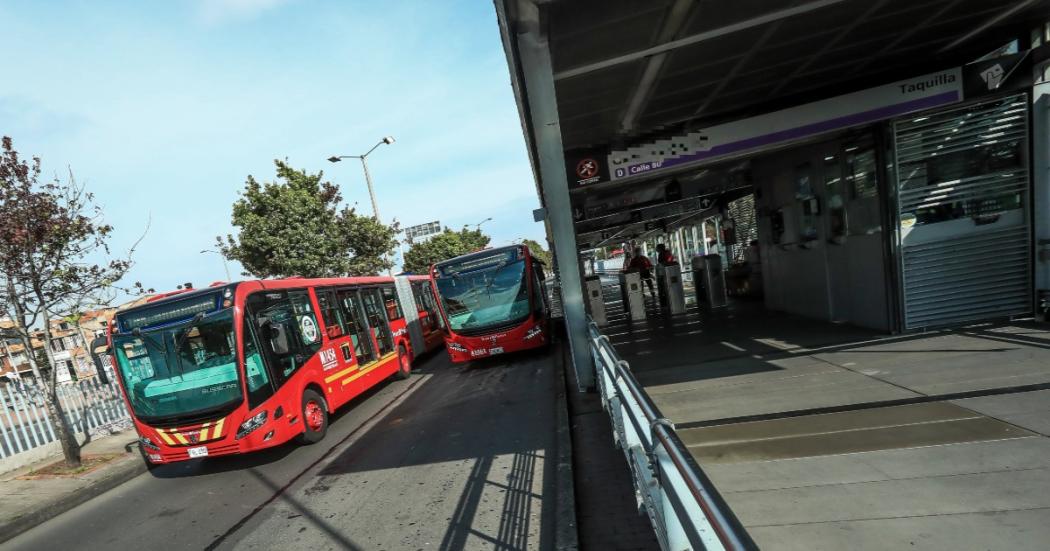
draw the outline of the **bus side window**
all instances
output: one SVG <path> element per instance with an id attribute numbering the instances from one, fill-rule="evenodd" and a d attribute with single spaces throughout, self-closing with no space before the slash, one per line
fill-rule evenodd
<path id="1" fill-rule="evenodd" d="M 334 291 L 328 290 L 318 290 L 317 293 L 318 302 L 321 310 L 320 312 L 325 329 L 325 334 L 331 339 L 337 338 L 348 333 L 346 322 L 337 301 Z"/>
<path id="2" fill-rule="evenodd" d="M 387 319 L 391 321 L 397 320 L 403 318 L 403 312 L 400 303 L 397 298 L 395 290 L 392 286 L 385 286 L 381 288 L 384 304 L 386 311 Z"/>
<path id="3" fill-rule="evenodd" d="M 413 298 L 416 304 L 418 312 L 422 312 L 425 311 L 425 307 L 422 301 L 421 288 L 418 283 L 412 283 L 411 286 L 413 294 Z"/>
<path id="4" fill-rule="evenodd" d="M 412 283 L 413 296 L 420 319 L 422 327 L 427 331 L 433 330 L 433 325 L 434 323 L 433 316 L 424 298 L 424 291 L 420 283 Z M 426 314 L 425 318 L 422 314 Z"/>
<path id="5" fill-rule="evenodd" d="M 539 317 L 544 317 L 547 309 L 547 296 L 543 276 L 542 265 L 538 263 L 534 265 L 537 268 L 534 270 L 533 285 L 535 288 L 535 292 L 534 296 L 536 297 L 535 314 Z"/>
<path id="6" fill-rule="evenodd" d="M 246 375 L 249 403 L 249 410 L 253 410 L 275 393 L 273 386 L 259 350 L 258 340 L 248 316 L 245 316 L 242 328 L 244 371 Z"/>
<path id="7" fill-rule="evenodd" d="M 315 316 L 310 305 L 309 296 L 305 291 L 285 292 L 264 292 L 251 295 L 248 300 L 249 312 L 253 318 L 268 366 L 277 386 L 281 386 L 304 364 L 318 351 L 321 345 L 321 339 Z"/>
<path id="8" fill-rule="evenodd" d="M 439 329 L 444 330 L 445 328 L 445 322 L 439 311 L 437 299 L 430 284 L 426 283 L 423 288 L 424 299 L 424 303 L 427 304 L 428 313 L 434 320 Z"/>
<path id="9" fill-rule="evenodd" d="M 300 342 L 307 358 L 311 357 L 318 352 L 322 345 L 319 325 L 308 292 L 304 291 L 289 291 L 289 297 L 293 310 L 295 322 L 299 330 Z"/>

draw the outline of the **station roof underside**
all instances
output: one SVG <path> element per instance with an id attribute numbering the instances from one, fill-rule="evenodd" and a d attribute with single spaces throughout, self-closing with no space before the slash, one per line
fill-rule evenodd
<path id="1" fill-rule="evenodd" d="M 749 0 L 559 0 L 545 4 L 546 27 L 550 46 L 564 149 L 617 146 L 816 100 L 969 62 L 1018 37 L 1024 37 L 1050 15 L 1049 0 Z"/>
<path id="2" fill-rule="evenodd" d="M 496 0 L 504 3 L 508 29 L 518 29 L 519 4 L 531 1 L 538 7 L 539 31 L 549 44 L 563 150 L 620 148 L 913 77 L 972 62 L 1019 38 L 1023 49 L 1031 32 L 1050 19 L 1050 0 L 648 0 Z M 580 249 L 645 235 L 654 219 L 673 225 L 700 212 L 660 216 L 652 205 L 653 214 L 625 224 L 626 211 L 576 223 Z M 669 176 L 655 176 L 642 182 L 600 184 L 573 189 L 573 205 L 619 194 L 625 196 L 663 185 Z M 521 65 L 514 52 L 508 52 L 512 64 Z M 638 204 L 638 197 L 620 203 Z M 528 135 L 532 148 L 536 137 Z"/>

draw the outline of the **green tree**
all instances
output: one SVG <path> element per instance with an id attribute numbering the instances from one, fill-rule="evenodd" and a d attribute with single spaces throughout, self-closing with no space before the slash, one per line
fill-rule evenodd
<path id="1" fill-rule="evenodd" d="M 13 329 L 27 353 L 28 362 L 44 398 L 45 409 L 61 445 L 66 463 L 72 468 L 80 465 L 80 445 L 58 398 L 56 384 L 58 365 L 50 344 L 54 338 L 49 320 L 66 315 L 112 290 L 131 266 L 130 253 L 127 259 L 105 260 L 109 256 L 108 239 L 114 229 L 101 221 L 102 213 L 90 194 L 70 176 L 69 181 L 40 182 L 40 160 L 34 157 L 30 163 L 21 159 L 10 138 L 3 137 L 0 147 L 0 311 L 13 321 Z M 43 358 L 33 350 L 34 328 L 41 325 Z M 45 376 L 46 365 L 52 367 Z"/>
<path id="2" fill-rule="evenodd" d="M 227 258 L 239 261 L 245 268 L 246 274 L 262 278 L 295 276 L 312 277 L 327 277 L 353 275 L 375 275 L 391 267 L 389 254 L 397 245 L 397 222 L 390 226 L 379 223 L 374 217 L 358 215 L 353 208 L 340 207 L 341 197 L 336 186 L 322 180 L 323 172 L 312 174 L 289 166 L 285 161 L 275 160 L 278 181 L 261 184 L 252 176 L 248 176 L 242 196 L 233 204 L 232 223 L 239 231 L 237 236 L 217 237 L 217 246 Z"/>
<path id="3" fill-rule="evenodd" d="M 550 269 L 551 267 L 551 253 L 543 248 L 543 246 L 537 241 L 529 239 L 525 239 L 521 242 L 529 248 L 532 255 L 539 260 Z"/>
<path id="4" fill-rule="evenodd" d="M 457 232 L 445 228 L 443 232 L 432 237 L 428 240 L 413 244 L 404 255 L 404 271 L 420 274 L 426 274 L 430 266 L 437 262 L 445 260 L 485 248 L 492 239 L 479 229 L 469 230 L 465 228 Z"/>

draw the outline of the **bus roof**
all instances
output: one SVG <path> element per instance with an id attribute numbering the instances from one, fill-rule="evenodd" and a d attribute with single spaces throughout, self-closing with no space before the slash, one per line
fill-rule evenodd
<path id="1" fill-rule="evenodd" d="M 524 247 L 527 249 L 524 245 L 518 244 L 485 249 L 459 256 L 439 262 L 435 263 L 433 267 L 440 267 L 455 263 L 459 263 L 478 258 L 483 258 L 504 252 L 508 250 L 520 249 Z"/>
<path id="2" fill-rule="evenodd" d="M 120 313 L 139 309 L 154 307 L 169 302 L 178 301 L 215 292 L 228 287 L 233 292 L 239 285 L 252 284 L 259 284 L 259 288 L 271 290 L 289 289 L 318 286 L 363 285 L 387 283 L 392 283 L 395 278 L 387 276 L 365 276 L 361 277 L 327 278 L 308 278 L 296 277 L 277 279 L 260 279 L 218 284 L 214 283 L 210 286 L 206 287 L 172 291 L 155 295 L 142 304 L 126 309 Z M 421 279 L 426 279 L 426 276 L 408 276 L 410 280 Z"/>

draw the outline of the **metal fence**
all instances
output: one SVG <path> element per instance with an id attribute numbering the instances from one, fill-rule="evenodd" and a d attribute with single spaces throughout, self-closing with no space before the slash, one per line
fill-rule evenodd
<path id="1" fill-rule="evenodd" d="M 8 458 L 56 441 L 56 430 L 48 418 L 45 408 L 45 394 L 41 388 L 31 382 L 16 382 L 0 385 L 0 459 Z M 65 414 L 75 432 L 82 438 L 86 435 L 92 437 L 102 436 L 131 428 L 131 421 L 116 383 L 112 381 L 105 385 L 95 377 L 68 384 L 57 385 L 57 393 Z"/>
<path id="2" fill-rule="evenodd" d="M 592 320 L 589 325 L 589 338 L 603 404 L 613 422 L 616 442 L 623 450 L 632 471 L 635 486 L 649 516 L 663 550 L 748 550 L 758 548 L 708 478 L 694 461 L 675 431 L 673 424 L 661 415 L 630 371 L 628 363 L 620 359 L 606 336 L 602 334 Z"/>

